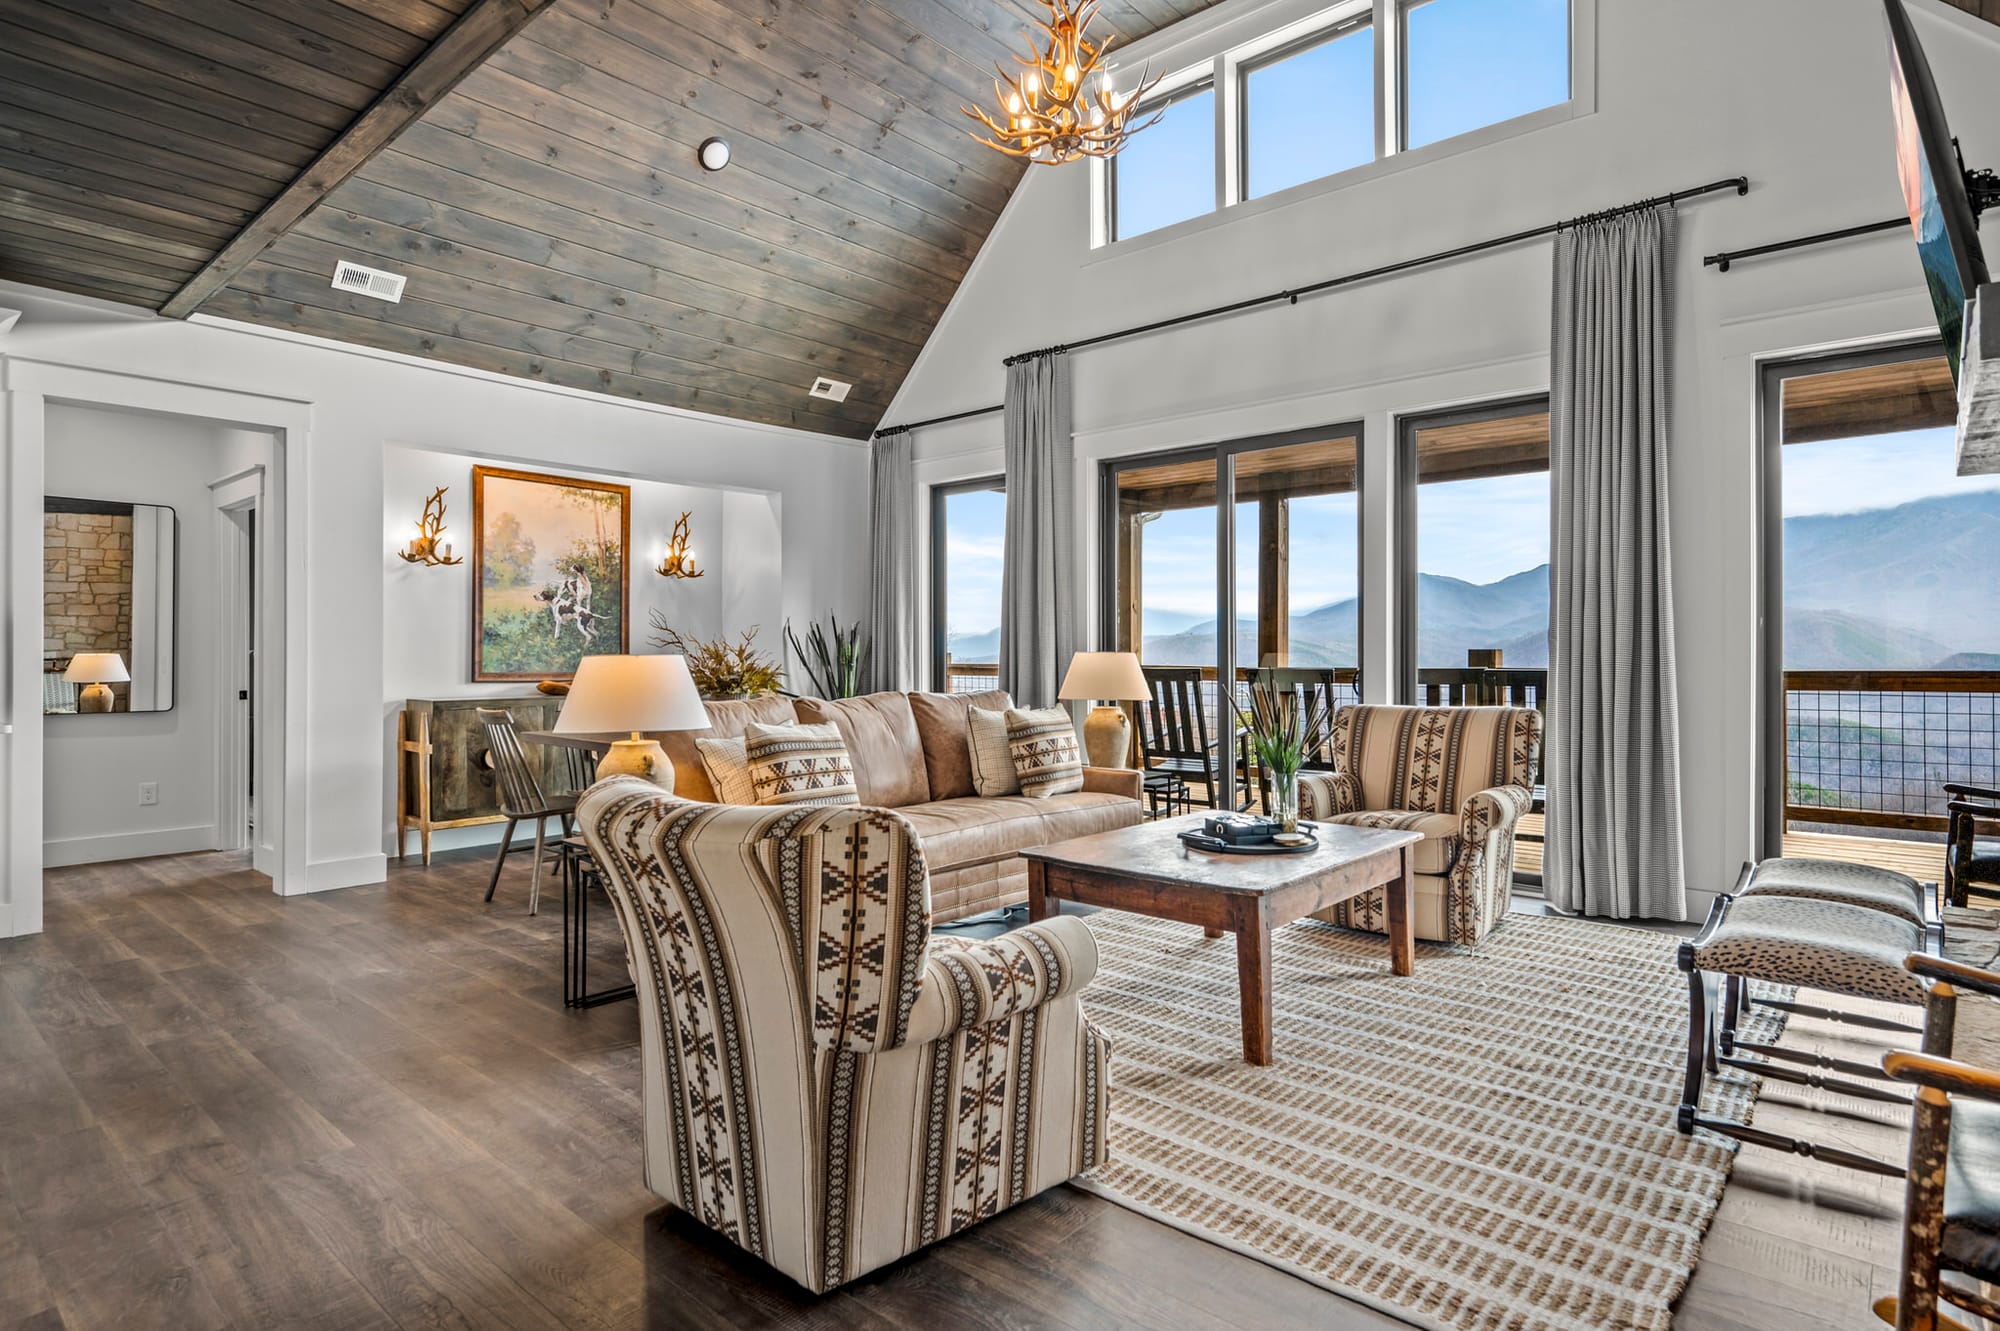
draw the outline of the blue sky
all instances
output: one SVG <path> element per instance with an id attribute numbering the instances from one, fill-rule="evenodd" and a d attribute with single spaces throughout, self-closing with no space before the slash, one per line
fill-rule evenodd
<path id="1" fill-rule="evenodd" d="M 1408 9 L 1408 146 L 1418 147 L 1566 101 L 1569 95 L 1568 0 L 1427 0 Z M 1246 78 L 1247 182 L 1251 198 L 1368 163 L 1376 157 L 1373 25 L 1364 24 L 1251 70 Z M 1210 89 L 1171 104 L 1160 123 L 1134 136 L 1116 160 L 1117 235 L 1129 237 L 1212 211 L 1215 206 L 1215 99 Z"/>
<path id="2" fill-rule="evenodd" d="M 1785 517 L 1853 512 L 1892 507 L 1926 497 L 2000 489 L 2000 475 L 1961 478 L 1956 475 L 1954 431 L 1947 427 L 1866 438 L 1790 445 L 1784 450 L 1783 509 Z"/>

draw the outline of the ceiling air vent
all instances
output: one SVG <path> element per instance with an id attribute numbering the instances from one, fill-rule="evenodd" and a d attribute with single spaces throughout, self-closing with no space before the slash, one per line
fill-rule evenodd
<path id="1" fill-rule="evenodd" d="M 349 261 L 338 261 L 332 283 L 334 289 L 368 296 L 390 302 L 399 302 L 406 282 L 406 276 L 366 267 Z"/>
<path id="2" fill-rule="evenodd" d="M 843 403 L 851 390 L 851 384 L 820 376 L 814 382 L 810 390 L 810 396 Z"/>

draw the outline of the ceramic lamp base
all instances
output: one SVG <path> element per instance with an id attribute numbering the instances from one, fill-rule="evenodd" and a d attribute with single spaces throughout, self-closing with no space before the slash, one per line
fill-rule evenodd
<path id="1" fill-rule="evenodd" d="M 615 776 L 636 776 L 652 782 L 670 794 L 674 786 L 674 773 L 672 765 L 658 741 L 643 738 L 636 733 L 627 739 L 615 741 L 600 760 L 596 770 L 597 779 L 602 780 Z"/>
<path id="2" fill-rule="evenodd" d="M 1090 765 L 1095 767 L 1121 769 L 1128 766 L 1131 734 L 1130 720 L 1122 709 L 1114 706 L 1097 706 L 1092 709 L 1085 720 L 1083 735 L 1085 748 Z"/>
<path id="3" fill-rule="evenodd" d="M 105 683 L 89 683 L 79 692 L 77 707 L 78 713 L 109 713 L 113 710 L 114 696 L 112 691 Z"/>

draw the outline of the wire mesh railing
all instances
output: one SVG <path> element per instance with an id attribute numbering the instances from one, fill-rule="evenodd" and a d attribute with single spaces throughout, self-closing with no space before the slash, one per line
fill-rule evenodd
<path id="1" fill-rule="evenodd" d="M 2000 777 L 2000 672 L 1789 671 L 1785 672 L 1786 798 L 1788 821 L 1943 831 L 1941 786 L 1946 780 L 1993 786 Z"/>

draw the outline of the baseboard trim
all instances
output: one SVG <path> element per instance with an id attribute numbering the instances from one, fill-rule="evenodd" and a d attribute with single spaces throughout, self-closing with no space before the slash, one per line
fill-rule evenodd
<path id="1" fill-rule="evenodd" d="M 213 849 L 217 835 L 216 825 L 205 825 L 49 841 L 43 842 L 43 865 L 48 868 L 72 866 L 209 850 Z"/>
<path id="2" fill-rule="evenodd" d="M 285 895 L 307 894 L 386 882 L 388 856 L 377 853 L 344 859 L 314 862 L 307 866 L 306 882 L 301 889 Z"/>

